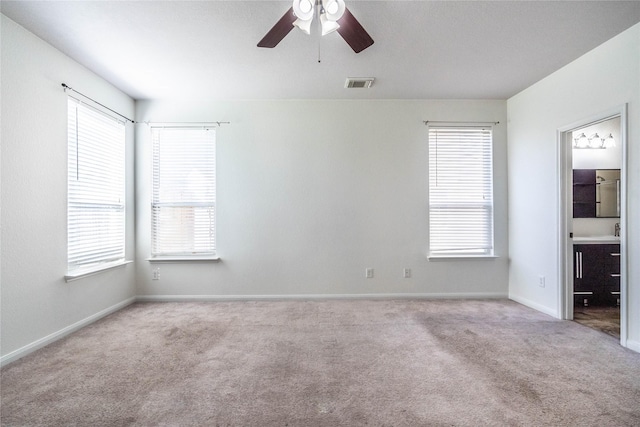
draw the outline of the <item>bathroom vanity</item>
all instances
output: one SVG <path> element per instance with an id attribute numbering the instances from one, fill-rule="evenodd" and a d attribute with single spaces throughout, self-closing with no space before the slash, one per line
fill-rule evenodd
<path id="1" fill-rule="evenodd" d="M 574 272 L 574 304 L 585 306 L 619 306 L 620 302 L 620 250 L 619 237 L 611 236 L 600 236 L 598 237 L 575 237 L 573 248 Z"/>

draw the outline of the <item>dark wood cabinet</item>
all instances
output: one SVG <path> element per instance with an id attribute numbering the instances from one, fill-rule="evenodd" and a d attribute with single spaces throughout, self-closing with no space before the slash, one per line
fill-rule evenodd
<path id="1" fill-rule="evenodd" d="M 573 169 L 573 218 L 592 218 L 596 217 L 596 169 Z"/>
<path id="2" fill-rule="evenodd" d="M 620 244 L 575 244 L 574 249 L 574 303 L 579 305 L 600 306 L 614 306 L 619 305 L 620 291 Z"/>

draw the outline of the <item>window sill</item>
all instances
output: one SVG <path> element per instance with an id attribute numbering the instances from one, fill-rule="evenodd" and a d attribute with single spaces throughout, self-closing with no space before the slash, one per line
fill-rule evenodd
<path id="1" fill-rule="evenodd" d="M 101 265 L 93 268 L 80 270 L 72 272 L 68 272 L 64 277 L 65 281 L 69 282 L 77 280 L 94 275 L 98 274 L 105 271 L 124 266 L 134 262 L 130 260 L 125 260 L 117 262 Z"/>
<path id="2" fill-rule="evenodd" d="M 487 260 L 500 258 L 496 255 L 438 255 L 430 254 L 426 257 L 429 261 L 448 260 L 482 260 L 487 259 Z"/>
<path id="3" fill-rule="evenodd" d="M 217 256 L 160 256 L 156 257 L 152 257 L 147 259 L 148 262 L 153 263 L 173 263 L 204 262 L 219 262 L 220 258 Z"/>

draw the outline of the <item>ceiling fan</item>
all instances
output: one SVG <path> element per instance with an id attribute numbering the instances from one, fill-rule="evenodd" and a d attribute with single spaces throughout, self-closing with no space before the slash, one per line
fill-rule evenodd
<path id="1" fill-rule="evenodd" d="M 345 5 L 343 0 L 293 0 L 293 5 L 271 29 L 258 44 L 257 47 L 273 48 L 296 26 L 309 35 L 311 31 L 311 23 L 315 15 L 319 16 L 322 35 L 337 31 L 353 50 L 358 53 L 372 45 L 374 41 Z"/>

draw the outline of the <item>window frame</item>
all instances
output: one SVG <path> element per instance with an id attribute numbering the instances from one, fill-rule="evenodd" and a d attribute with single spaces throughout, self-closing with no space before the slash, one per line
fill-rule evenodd
<path id="1" fill-rule="evenodd" d="M 218 261 L 217 248 L 217 197 L 216 193 L 217 187 L 217 135 L 216 130 L 217 126 L 205 123 L 201 124 L 184 124 L 176 123 L 168 124 L 154 123 L 149 125 L 149 132 L 151 140 L 151 180 L 150 213 L 150 255 L 147 261 L 152 262 L 172 263 L 179 262 Z M 211 131 L 213 136 L 212 141 L 213 147 L 212 162 L 209 173 L 212 180 L 212 190 L 213 198 L 208 205 L 197 201 L 190 201 L 173 202 L 159 199 L 160 191 L 157 180 L 162 172 L 159 165 L 158 152 L 160 141 L 160 137 L 155 134 L 164 130 L 173 131 Z M 165 250 L 158 251 L 157 240 L 158 219 L 157 214 L 162 207 L 187 208 L 207 208 L 212 209 L 210 230 L 211 236 L 211 250 L 189 252 Z M 197 236 L 193 235 L 194 241 Z"/>
<path id="2" fill-rule="evenodd" d="M 129 263 L 126 259 L 126 213 L 127 209 L 126 196 L 126 123 L 113 115 L 69 95 L 67 101 L 67 252 L 67 272 L 64 280 L 70 281 Z M 109 179 L 105 180 L 95 172 L 111 174 Z M 87 237 L 87 230 L 100 231 Z M 83 251 L 82 246 L 91 245 L 89 249 Z M 86 220 L 93 226 L 82 225 Z M 112 159 L 108 163 L 105 159 Z"/>
<path id="3" fill-rule="evenodd" d="M 429 159 L 428 186 L 429 242 L 428 259 L 465 258 L 495 258 L 495 211 L 494 186 L 494 130 L 491 124 L 484 125 L 460 123 L 454 125 L 428 124 L 428 155 Z M 434 174 L 439 173 L 433 168 L 443 158 L 434 158 L 436 149 L 432 139 L 433 133 L 439 131 L 464 134 L 466 129 L 470 131 L 468 137 L 474 132 L 488 132 L 488 138 L 479 142 L 481 146 L 471 151 L 474 156 L 479 156 L 478 162 L 472 165 L 480 169 L 473 174 L 455 164 L 455 160 L 449 159 L 439 165 L 449 169 L 445 173 L 456 172 L 457 176 L 469 177 L 480 174 L 484 184 L 473 189 L 475 200 L 462 200 L 454 198 L 471 192 L 463 189 L 464 178 L 453 184 L 442 188 L 447 191 L 434 192 Z M 442 212 L 447 210 L 461 219 L 463 210 L 481 212 L 486 209 L 486 215 L 480 215 L 481 220 L 474 224 L 463 219 L 454 227 L 456 222 L 445 218 Z M 464 240 L 455 241 L 463 234 L 461 230 L 468 230 L 471 234 L 479 232 L 484 237 L 465 241 L 470 243 L 468 249 L 460 246 Z M 444 233 L 451 233 L 452 236 L 448 242 L 444 239 L 448 247 L 436 240 L 443 238 Z M 469 162 L 469 153 L 454 152 L 458 161 L 463 157 Z M 456 140 L 456 150 L 461 150 L 465 143 Z M 441 221 L 441 228 L 450 223 L 447 229 L 436 229 L 436 221 Z M 473 197 L 469 193 L 465 197 Z M 442 201 L 449 198 L 448 203 Z M 435 213 L 438 208 L 441 213 Z M 446 158 L 449 153 L 444 152 Z"/>

